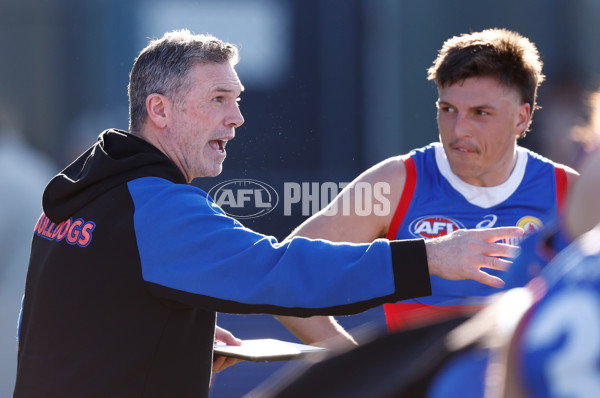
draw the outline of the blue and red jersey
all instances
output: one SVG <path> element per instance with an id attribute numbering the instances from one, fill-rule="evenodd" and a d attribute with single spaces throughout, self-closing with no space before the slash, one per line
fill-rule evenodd
<path id="1" fill-rule="evenodd" d="M 556 218 L 566 191 L 566 173 L 564 167 L 522 147 L 517 147 L 517 162 L 509 178 L 502 185 L 491 187 L 472 186 L 452 173 L 441 143 L 435 143 L 413 151 L 404 159 L 407 175 L 403 192 L 387 235 L 387 239 L 432 238 L 446 235 L 458 229 L 472 229 L 505 226 L 518 226 L 524 228 L 527 235 L 541 229 L 545 221 Z M 495 288 L 470 280 L 448 280 L 431 275 L 433 295 L 392 304 L 384 304 L 388 327 L 391 331 L 451 314 L 467 305 L 480 305 L 481 298 L 496 292 Z M 486 272 L 502 277 L 502 271 L 486 270 Z M 520 241 L 509 241 L 511 245 Z"/>

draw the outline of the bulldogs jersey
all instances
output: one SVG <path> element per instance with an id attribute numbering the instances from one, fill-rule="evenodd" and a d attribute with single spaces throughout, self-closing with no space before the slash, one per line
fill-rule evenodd
<path id="1" fill-rule="evenodd" d="M 543 221 L 555 218 L 566 190 L 566 173 L 563 167 L 524 148 L 517 147 L 517 159 L 515 167 L 508 179 L 502 185 L 491 187 L 481 187 L 468 184 L 453 174 L 441 144 L 433 143 L 423 148 L 412 151 L 404 160 L 407 172 L 405 187 L 388 233 L 388 239 L 431 238 L 446 235 L 458 229 L 489 228 L 503 226 L 520 226 L 528 233 L 536 232 L 543 225 Z M 384 305 L 388 329 L 395 330 L 407 326 L 414 314 L 416 319 L 425 320 L 432 314 L 427 311 L 450 311 L 460 306 L 471 304 L 481 304 L 481 298 L 499 290 L 472 280 L 451 281 L 431 275 L 433 295 L 400 303 Z M 484 270 L 492 275 L 501 276 L 501 271 Z M 505 243 L 516 244 L 520 242 L 514 240 Z"/>
<path id="2" fill-rule="evenodd" d="M 600 228 L 596 227 L 560 253 L 553 260 L 543 271 L 541 277 L 546 286 L 546 292 L 523 320 L 517 331 L 517 346 L 523 385 L 531 397 L 568 397 L 579 398 L 600 397 Z"/>

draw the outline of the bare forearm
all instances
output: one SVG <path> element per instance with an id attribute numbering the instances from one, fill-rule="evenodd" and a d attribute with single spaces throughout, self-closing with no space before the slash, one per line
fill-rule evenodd
<path id="1" fill-rule="evenodd" d="M 328 347 L 343 345 L 358 345 L 353 337 L 341 327 L 333 317 L 322 316 L 318 316 L 307 318 L 301 318 L 282 316 L 275 317 L 297 337 L 306 344 Z"/>

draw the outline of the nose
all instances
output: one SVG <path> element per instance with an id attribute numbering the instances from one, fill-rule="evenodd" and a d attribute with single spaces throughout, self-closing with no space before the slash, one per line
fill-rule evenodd
<path id="1" fill-rule="evenodd" d="M 236 103 L 231 110 L 228 115 L 228 117 L 226 120 L 226 124 L 230 127 L 236 128 L 241 126 L 245 121 L 245 120 L 237 103 Z"/>
<path id="2" fill-rule="evenodd" d="M 454 136 L 458 137 L 470 136 L 470 124 L 468 118 L 466 114 L 462 112 L 457 112 L 454 122 Z"/>

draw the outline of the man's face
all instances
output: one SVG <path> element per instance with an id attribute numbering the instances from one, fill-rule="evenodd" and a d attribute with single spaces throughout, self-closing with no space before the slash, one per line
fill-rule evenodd
<path id="1" fill-rule="evenodd" d="M 226 156 L 225 146 L 235 135 L 235 128 L 240 126 L 245 122 L 238 105 L 239 97 L 243 89 L 238 77 L 232 65 L 228 63 L 219 64 L 215 63 L 195 65 L 189 70 L 187 80 L 182 89 L 185 94 L 174 103 L 171 122 L 167 129 L 171 148 L 170 154 L 189 180 L 197 177 L 218 176 L 222 170 L 222 164 Z"/>
<path id="2" fill-rule="evenodd" d="M 494 77 L 473 77 L 446 87 L 439 88 L 438 111 L 438 121 L 439 135 L 452 170 L 456 175 L 466 182 L 478 186 L 495 186 L 504 182 L 510 175 L 516 161 L 516 139 L 528 126 L 530 105 L 522 102 L 516 90 L 502 86 Z"/>

